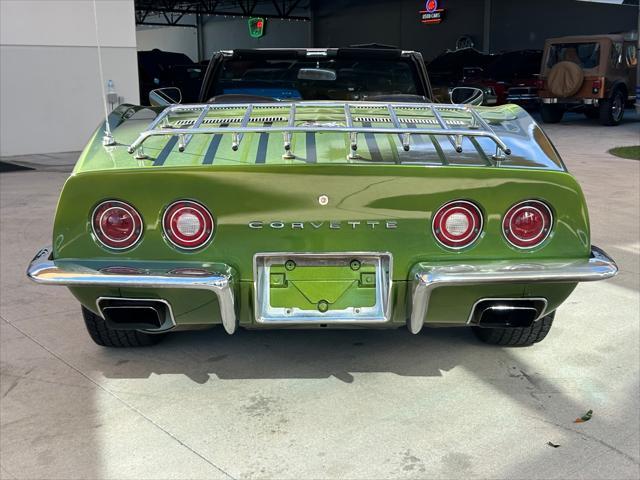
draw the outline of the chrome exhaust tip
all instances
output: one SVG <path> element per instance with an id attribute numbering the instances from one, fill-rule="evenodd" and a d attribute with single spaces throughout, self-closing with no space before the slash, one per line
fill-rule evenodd
<path id="1" fill-rule="evenodd" d="M 547 305 L 547 300 L 543 298 L 530 298 L 492 299 L 482 299 L 476 302 L 472 310 L 468 324 L 482 328 L 526 328 L 531 326 L 544 315 Z"/>
<path id="2" fill-rule="evenodd" d="M 97 306 L 101 316 L 105 321 L 108 327 L 117 330 L 136 330 L 151 333 L 157 333 L 169 330 L 175 326 L 175 324 L 170 306 L 167 301 L 155 299 L 133 299 L 100 297 L 97 302 Z"/>

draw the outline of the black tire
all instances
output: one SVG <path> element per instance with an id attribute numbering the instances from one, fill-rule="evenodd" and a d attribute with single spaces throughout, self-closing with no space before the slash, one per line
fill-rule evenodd
<path id="1" fill-rule="evenodd" d="M 530 346 L 543 340 L 547 335 L 553 323 L 555 312 L 554 312 L 536 321 L 531 327 L 521 328 L 487 328 L 473 327 L 473 331 L 480 340 L 489 344 L 507 346 Z"/>
<path id="2" fill-rule="evenodd" d="M 103 319 L 83 306 L 82 312 L 87 330 L 90 336 L 95 343 L 101 346 L 110 347 L 141 347 L 154 345 L 160 341 L 164 335 L 162 334 L 149 334 L 133 330 L 118 330 L 108 327 Z"/>
<path id="3" fill-rule="evenodd" d="M 617 126 L 623 119 L 626 100 L 623 90 L 621 88 L 617 88 L 612 93 L 610 98 L 605 100 L 600 103 L 599 114 L 601 124 L 607 126 Z"/>
<path id="4" fill-rule="evenodd" d="M 564 109 L 562 106 L 555 104 L 548 104 L 542 103 L 540 106 L 540 110 L 542 121 L 545 123 L 557 123 L 561 121 L 564 114 Z"/>

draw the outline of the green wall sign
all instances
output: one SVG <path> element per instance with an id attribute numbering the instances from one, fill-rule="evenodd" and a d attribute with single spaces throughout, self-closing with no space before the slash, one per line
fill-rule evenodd
<path id="1" fill-rule="evenodd" d="M 263 18 L 255 17 L 248 20 L 249 31 L 251 38 L 259 38 L 264 35 L 265 19 Z"/>

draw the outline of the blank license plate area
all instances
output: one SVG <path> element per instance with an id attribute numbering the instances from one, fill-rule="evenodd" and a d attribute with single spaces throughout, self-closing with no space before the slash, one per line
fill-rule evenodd
<path id="1" fill-rule="evenodd" d="M 391 261 L 390 254 L 366 253 L 340 254 L 256 254 L 254 267 L 256 319 L 257 323 L 375 323 L 388 321 Z"/>

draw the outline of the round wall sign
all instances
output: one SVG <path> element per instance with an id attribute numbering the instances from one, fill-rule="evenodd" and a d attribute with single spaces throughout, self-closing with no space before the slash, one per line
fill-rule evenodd
<path id="1" fill-rule="evenodd" d="M 438 8 L 438 4 L 437 0 L 427 0 L 425 7 L 426 11 L 429 13 L 433 13 Z"/>

